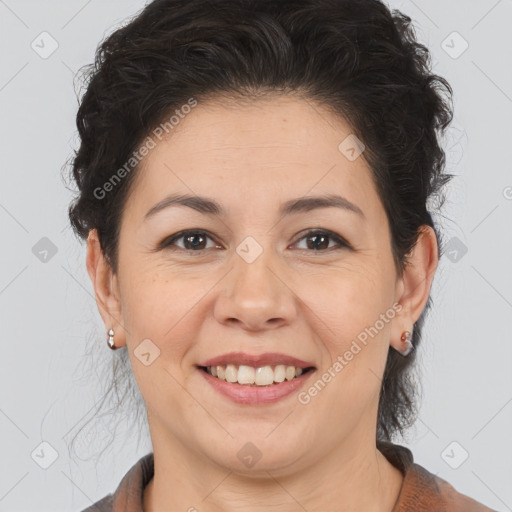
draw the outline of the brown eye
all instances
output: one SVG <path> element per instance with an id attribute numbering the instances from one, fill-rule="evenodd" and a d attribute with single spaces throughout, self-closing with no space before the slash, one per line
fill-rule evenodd
<path id="1" fill-rule="evenodd" d="M 338 248 L 350 248 L 349 244 L 339 236 L 330 231 L 323 230 L 308 231 L 299 241 L 306 240 L 306 249 L 312 250 L 314 252 L 322 252 L 334 248 L 329 246 L 329 242 L 333 241 L 337 244 Z"/>
<path id="2" fill-rule="evenodd" d="M 214 242 L 214 239 L 207 232 L 200 230 L 186 230 L 175 234 L 167 238 L 159 245 L 159 249 L 172 249 L 177 248 L 189 252 L 200 252 L 210 248 L 221 248 L 217 244 L 213 243 L 213 246 L 207 247 L 208 239 Z M 312 252 L 323 252 L 345 248 L 351 249 L 351 246 L 345 240 L 335 233 L 327 230 L 310 230 L 294 244 L 296 245 L 303 240 L 306 240 L 306 248 L 300 248 Z M 330 245 L 332 241 L 336 244 L 334 246 Z M 182 241 L 182 245 L 178 244 L 177 241 Z"/>
<path id="3" fill-rule="evenodd" d="M 172 248 L 172 246 L 176 246 L 184 250 L 192 252 L 198 252 L 207 249 L 206 245 L 208 239 L 214 240 L 204 231 L 194 231 L 188 230 L 186 231 L 182 231 L 166 239 L 160 244 L 159 248 Z M 178 246 L 175 242 L 183 239 L 183 246 Z"/>

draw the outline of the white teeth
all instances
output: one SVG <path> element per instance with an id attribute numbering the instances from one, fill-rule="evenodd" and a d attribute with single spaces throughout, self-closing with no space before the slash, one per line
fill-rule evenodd
<path id="1" fill-rule="evenodd" d="M 278 365 L 275 367 L 274 374 L 274 380 L 279 383 L 285 381 L 286 369 L 285 365 Z"/>
<path id="2" fill-rule="evenodd" d="M 288 366 L 281 364 L 274 367 L 267 365 L 267 366 L 255 368 L 250 366 L 244 365 L 237 366 L 232 364 L 224 366 L 210 366 L 206 368 L 206 371 L 213 376 L 231 383 L 237 383 L 243 385 L 248 385 L 267 386 L 276 383 L 280 383 L 286 380 L 291 380 L 302 375 L 303 369 L 292 366 Z"/>
<path id="3" fill-rule="evenodd" d="M 292 380 L 295 376 L 295 367 L 291 366 L 287 366 L 289 367 L 286 367 L 286 373 L 285 371 L 286 380 Z"/>
<path id="4" fill-rule="evenodd" d="M 238 378 L 238 374 L 237 369 L 234 365 L 230 364 L 226 366 L 225 374 L 225 378 L 227 382 L 231 382 L 232 383 L 237 382 Z"/>
<path id="5" fill-rule="evenodd" d="M 271 385 L 274 380 L 274 372 L 270 366 L 261 367 L 257 368 L 256 373 L 255 380 L 255 384 L 262 386 L 263 385 Z"/>
<path id="6" fill-rule="evenodd" d="M 241 365 L 238 370 L 238 375 L 237 382 L 240 384 L 254 384 L 255 380 L 255 369 L 252 367 Z"/>

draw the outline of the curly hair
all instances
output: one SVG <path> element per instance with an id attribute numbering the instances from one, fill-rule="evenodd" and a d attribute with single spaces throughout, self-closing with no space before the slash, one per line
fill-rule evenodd
<path id="1" fill-rule="evenodd" d="M 249 100 L 268 94 L 296 94 L 325 107 L 348 122 L 356 136 L 367 146 L 364 154 L 388 218 L 393 256 L 397 272 L 402 273 L 408 262 L 407 257 L 416 244 L 422 225 L 432 226 L 441 248 L 440 237 L 428 208 L 428 201 L 434 196 L 443 198 L 440 190 L 453 176 L 444 172 L 445 156 L 439 138 L 452 120 L 452 89 L 445 79 L 432 73 L 429 50 L 417 41 L 411 18 L 377 0 L 154 0 L 98 46 L 94 63 L 85 67 L 86 90 L 81 100 L 76 119 L 81 144 L 74 156 L 70 174 L 79 190 L 69 209 L 69 218 L 74 232 L 84 241 L 93 227 L 97 229 L 102 251 L 113 271 L 117 272 L 120 219 L 139 166 L 135 166 L 109 194 L 99 198 L 97 192 L 131 157 L 150 132 L 192 97 L 199 102 L 223 96 Z M 389 349 L 379 400 L 376 441 L 387 440 L 411 426 L 416 419 L 418 391 L 413 372 L 416 350 L 407 358 Z M 412 342 L 416 349 L 420 343 L 425 315 L 433 303 L 430 296 L 426 306 L 414 327 Z"/>

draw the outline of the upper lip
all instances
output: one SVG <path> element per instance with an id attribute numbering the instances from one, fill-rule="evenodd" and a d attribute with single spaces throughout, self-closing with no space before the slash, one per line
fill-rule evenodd
<path id="1" fill-rule="evenodd" d="M 231 364 L 238 365 L 236 366 L 245 365 L 255 367 L 272 366 L 282 364 L 302 368 L 315 367 L 312 363 L 285 354 L 273 353 L 266 353 L 254 355 L 241 352 L 231 352 L 206 360 L 198 366 L 217 366 Z"/>

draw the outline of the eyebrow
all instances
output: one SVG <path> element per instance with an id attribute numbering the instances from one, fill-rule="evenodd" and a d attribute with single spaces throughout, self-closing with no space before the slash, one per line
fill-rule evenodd
<path id="1" fill-rule="evenodd" d="M 365 217 L 361 209 L 356 205 L 339 195 L 328 194 L 321 196 L 312 196 L 289 200 L 282 205 L 279 211 L 280 216 L 309 212 L 315 209 L 331 207 L 334 207 L 355 213 L 363 218 Z M 183 206 L 191 208 L 201 213 L 216 216 L 226 216 L 226 211 L 219 203 L 212 199 L 205 197 L 179 194 L 175 194 L 167 197 L 155 204 L 145 215 L 144 220 L 146 220 L 163 210 L 170 207 Z"/>

